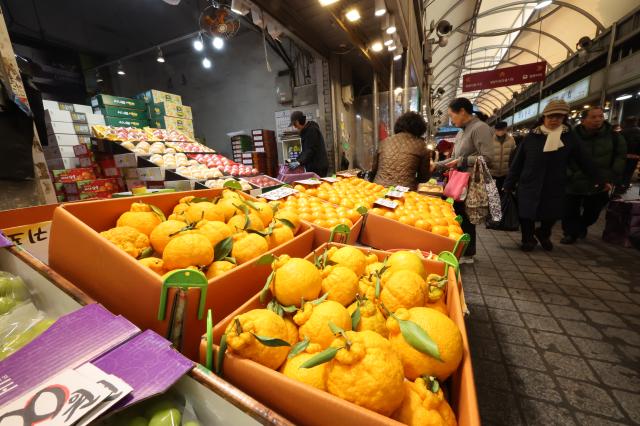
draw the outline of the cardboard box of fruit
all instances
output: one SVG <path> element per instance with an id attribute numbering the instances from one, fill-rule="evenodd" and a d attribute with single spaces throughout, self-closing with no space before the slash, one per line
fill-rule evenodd
<path id="1" fill-rule="evenodd" d="M 213 328 L 212 341 L 218 343 L 224 335 L 225 356 L 213 356 L 224 378 L 298 424 L 313 425 L 395 425 L 425 416 L 449 425 L 454 415 L 458 425 L 475 426 L 480 424 L 470 353 L 454 269 L 445 270 L 445 263 L 423 259 L 410 252 L 392 253 L 338 244 L 322 245 L 303 260 L 282 258 L 274 260 L 274 272 L 269 289 L 257 294 Z M 298 269 L 306 269 L 305 278 L 319 273 L 321 282 L 304 300 L 310 301 L 299 310 L 286 299 L 311 290 L 313 278 L 307 278 L 304 283 L 305 290 L 300 290 L 300 280 L 294 288 L 286 278 Z M 420 328 L 434 347 L 436 356 L 426 354 L 434 348 L 417 351 L 405 331 L 417 337 L 416 327 Z M 206 359 L 207 340 L 204 336 L 200 348 L 201 363 Z M 357 290 L 347 291 L 345 282 L 357 281 Z M 422 304 L 408 293 L 422 290 Z M 371 284 L 371 274 L 385 285 Z M 446 400 L 439 386 L 448 389 Z M 213 343 L 214 352 L 220 348 Z M 322 293 L 329 294 L 315 300 Z"/>
<path id="2" fill-rule="evenodd" d="M 243 193 L 229 201 L 224 195 L 234 191 L 226 190 L 203 190 L 86 202 L 61 206 L 54 213 L 49 251 L 51 266 L 113 312 L 124 315 L 143 329 L 151 329 L 166 336 L 175 293 L 172 288 L 169 294 L 167 314 L 162 322 L 157 319 L 162 277 L 165 271 L 188 267 L 207 267 L 209 285 L 206 297 L 206 307 L 213 309 L 214 318 L 221 319 L 243 303 L 260 289 L 269 273 L 269 265 L 256 265 L 257 258 L 266 252 L 278 254 L 302 255 L 312 250 L 313 232 L 308 225 L 298 223 L 297 218 L 276 216 L 278 220 L 265 228 L 261 218 L 249 207 L 241 214 L 235 214 L 257 201 Z M 188 356 L 195 358 L 199 339 L 205 328 L 204 321 L 197 319 L 199 290 L 189 289 L 187 295 L 182 350 Z M 286 222 L 294 226 L 296 232 L 284 230 L 280 225 Z M 215 204 L 206 200 L 222 196 Z M 263 207 L 259 214 L 269 215 Z"/>

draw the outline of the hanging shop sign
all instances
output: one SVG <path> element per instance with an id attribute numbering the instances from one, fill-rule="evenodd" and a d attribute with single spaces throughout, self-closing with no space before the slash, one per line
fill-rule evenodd
<path id="1" fill-rule="evenodd" d="M 538 114 L 538 103 L 535 103 L 515 113 L 513 117 L 513 123 L 511 124 L 516 124 L 527 120 L 536 117 Z"/>
<path id="2" fill-rule="evenodd" d="M 499 87 L 530 83 L 544 80 L 547 66 L 546 60 L 541 62 L 533 63 L 469 74 L 463 75 L 463 92 L 468 92 Z"/>
<path id="3" fill-rule="evenodd" d="M 503 121 L 505 121 L 506 122 L 508 126 L 512 126 L 513 124 L 513 116 L 509 116 L 509 117 L 503 119 Z"/>
<path id="4" fill-rule="evenodd" d="M 553 99 L 563 99 L 569 104 L 585 98 L 589 95 L 590 81 L 590 76 L 589 76 L 545 98 L 540 102 L 539 111 L 543 111 L 547 104 Z"/>

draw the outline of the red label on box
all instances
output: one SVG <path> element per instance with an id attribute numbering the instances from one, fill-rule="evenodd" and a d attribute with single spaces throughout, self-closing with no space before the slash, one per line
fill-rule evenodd
<path id="1" fill-rule="evenodd" d="M 61 170 L 52 170 L 53 177 L 55 182 L 66 183 L 71 183 L 83 180 L 95 179 L 96 176 L 92 168 L 73 168 L 75 169 Z"/>

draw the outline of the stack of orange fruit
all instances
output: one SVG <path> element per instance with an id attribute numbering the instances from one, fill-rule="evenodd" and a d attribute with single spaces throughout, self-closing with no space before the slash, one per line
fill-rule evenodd
<path id="1" fill-rule="evenodd" d="M 456 219 L 456 214 L 453 209 L 452 205 L 441 199 L 422 195 L 415 192 L 406 192 L 403 198 L 395 200 L 399 205 L 396 209 L 392 210 L 387 208 L 375 207 L 369 213 L 380 215 L 400 222 L 404 224 L 428 231 L 439 235 L 457 240 L 463 233 L 459 223 Z"/>
<path id="2" fill-rule="evenodd" d="M 318 198 L 307 195 L 301 192 L 290 196 L 283 201 L 279 201 L 279 212 L 287 211 L 291 211 L 301 219 L 321 227 L 329 229 L 341 224 L 345 224 L 351 228 L 360 216 L 357 210 L 339 205 L 337 206 L 326 202 Z"/>
<path id="3" fill-rule="evenodd" d="M 301 185 L 294 186 L 296 189 L 308 195 L 314 196 L 330 203 L 351 209 L 356 209 L 361 206 L 371 208 L 376 198 L 383 197 L 387 189 L 383 186 L 358 178 L 354 178 L 341 179 L 331 184 L 324 182 L 318 186 L 308 187 Z"/>

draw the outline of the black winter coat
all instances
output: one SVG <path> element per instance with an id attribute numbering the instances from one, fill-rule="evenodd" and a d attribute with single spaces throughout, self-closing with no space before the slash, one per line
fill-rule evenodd
<path id="1" fill-rule="evenodd" d="M 298 158 L 298 162 L 305 167 L 306 171 L 315 173 L 321 177 L 327 176 L 328 168 L 328 159 L 323 137 L 321 132 L 317 123 L 313 121 L 309 121 L 300 133 L 302 146 L 302 152 Z"/>
<path id="2" fill-rule="evenodd" d="M 505 190 L 510 191 L 518 185 L 517 193 L 519 212 L 520 217 L 535 220 L 551 220 L 563 218 L 568 163 L 571 158 L 589 175 L 595 176 L 597 181 L 601 180 L 596 167 L 584 151 L 573 133 L 568 129 L 562 133 L 561 137 L 564 147 L 552 152 L 543 152 L 546 136 L 537 128 L 526 136 L 518 148 L 504 185 Z"/>

